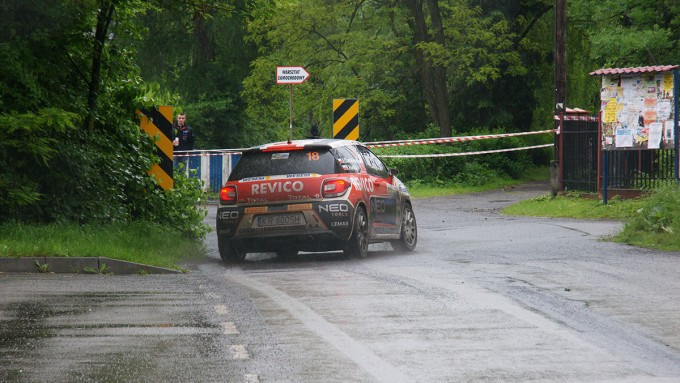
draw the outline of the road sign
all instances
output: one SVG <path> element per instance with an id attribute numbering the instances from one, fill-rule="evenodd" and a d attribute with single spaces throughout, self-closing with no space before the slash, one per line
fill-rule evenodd
<path id="1" fill-rule="evenodd" d="M 306 71 L 304 67 L 299 67 L 277 66 L 276 76 L 277 74 L 276 83 L 279 84 L 300 84 L 304 82 L 309 78 L 310 74 Z"/>
<path id="2" fill-rule="evenodd" d="M 172 132 L 173 110 L 172 106 L 160 106 L 157 108 L 151 108 L 136 111 L 140 118 L 140 128 L 155 140 L 156 150 L 156 154 L 160 159 L 160 163 L 154 165 L 146 172 L 156 177 L 159 186 L 165 190 L 172 189 L 174 185 L 173 174 L 173 155 Z"/>
<path id="3" fill-rule="evenodd" d="M 359 103 L 358 99 L 333 99 L 333 138 L 339 139 L 358 140 L 359 136 Z"/>

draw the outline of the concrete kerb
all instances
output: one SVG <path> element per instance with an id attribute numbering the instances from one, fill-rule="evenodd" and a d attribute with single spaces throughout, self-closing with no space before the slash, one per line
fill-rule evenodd
<path id="1" fill-rule="evenodd" d="M 46 272 L 63 273 L 85 273 L 90 272 L 98 273 L 127 274 L 176 274 L 182 272 L 177 270 L 125 261 L 103 257 L 0 257 L 0 272 L 40 272 L 36 262 L 41 265 L 48 264 Z"/>

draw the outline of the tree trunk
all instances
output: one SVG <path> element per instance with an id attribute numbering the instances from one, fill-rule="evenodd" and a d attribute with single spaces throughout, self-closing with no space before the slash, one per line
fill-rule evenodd
<path id="1" fill-rule="evenodd" d="M 439 116 L 440 136 L 446 137 L 451 135 L 451 131 L 448 100 L 448 93 L 446 69 L 443 65 L 433 65 L 433 68 L 435 101 L 438 105 L 437 109 Z M 438 0 L 427 0 L 434 31 L 434 41 L 445 48 L 445 42 L 443 26 L 440 11 L 438 5 Z"/>
<path id="2" fill-rule="evenodd" d="M 206 63 L 209 63 L 215 59 L 215 50 L 211 39 L 208 32 L 203 13 L 206 9 L 196 9 L 193 16 L 194 30 L 194 36 L 197 48 L 195 49 L 194 63 L 196 67 L 200 67 Z M 205 8 L 204 4 L 202 7 Z"/>
<path id="3" fill-rule="evenodd" d="M 425 56 L 422 50 L 416 47 L 414 52 L 418 73 L 423 90 L 424 95 L 429 107 L 431 116 L 434 122 L 440 129 L 440 136 L 449 136 L 451 132 L 448 105 L 448 99 L 445 68 L 438 65 L 436 67 L 430 59 Z M 421 0 L 404 0 L 404 3 L 411 13 L 412 18 L 409 23 L 414 35 L 414 45 L 423 42 L 433 41 L 428 32 Z M 435 41 L 443 45 L 444 39 L 443 30 L 437 0 L 428 0 L 431 16 L 435 30 Z"/>
<path id="4" fill-rule="evenodd" d="M 100 79 L 102 59 L 102 52 L 108 33 L 109 26 L 114 12 L 114 4 L 109 0 L 101 0 L 97 18 L 97 24 L 95 29 L 95 33 L 93 45 L 92 66 L 87 99 L 88 103 L 88 115 L 85 122 L 87 128 L 92 131 L 94 124 L 98 97 L 100 89 Z"/>

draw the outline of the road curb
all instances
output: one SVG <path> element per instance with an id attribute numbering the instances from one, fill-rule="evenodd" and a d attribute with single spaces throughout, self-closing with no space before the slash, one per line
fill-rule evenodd
<path id="1" fill-rule="evenodd" d="M 182 272 L 177 270 L 103 257 L 0 257 L 0 272 L 40 272 L 36 262 L 40 265 L 48 264 L 44 272 L 63 273 L 109 273 L 121 275 L 138 274 L 181 274 Z"/>

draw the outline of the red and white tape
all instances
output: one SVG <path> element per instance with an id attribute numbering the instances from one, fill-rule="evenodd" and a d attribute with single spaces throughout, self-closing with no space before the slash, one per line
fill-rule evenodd
<path id="1" fill-rule="evenodd" d="M 470 152 L 452 153 L 432 154 L 412 155 L 378 155 L 378 157 L 385 158 L 426 158 L 447 157 L 451 157 L 464 156 L 485 154 L 507 152 L 525 150 L 542 148 L 553 147 L 553 144 L 542 144 L 544 145 L 539 145 L 523 147 L 493 150 L 483 151 Z"/>
<path id="2" fill-rule="evenodd" d="M 564 118 L 565 121 L 580 121 L 595 122 L 599 122 L 599 117 L 587 116 L 573 116 L 565 115 Z M 559 121 L 561 117 L 557 116 L 553 116 L 555 121 Z"/>
<path id="3" fill-rule="evenodd" d="M 553 133 L 559 134 L 559 129 L 550 129 L 538 131 L 499 134 L 470 136 L 448 137 L 441 138 L 423 139 L 405 140 L 387 141 L 365 142 L 364 145 L 370 148 L 377 148 L 418 145 L 442 144 L 446 143 L 476 141 L 477 140 L 502 138 Z M 242 154 L 243 148 L 238 149 L 222 149 L 202 151 L 176 151 L 173 157 L 223 156 L 229 154 Z M 458 156 L 477 154 L 483 154 L 488 152 L 468 152 L 466 153 L 452 153 L 437 155 L 433 154 L 429 155 L 385 155 L 380 157 L 397 158 L 436 157 Z M 501 151 L 511 151 L 520 149 L 509 149 Z M 527 149 L 531 149 L 535 147 L 527 147 Z M 541 148 L 546 146 L 537 146 Z"/>
<path id="4" fill-rule="evenodd" d="M 212 156 L 223 156 L 229 154 L 243 154 L 239 151 L 230 151 L 226 150 L 224 151 L 191 151 L 193 152 L 185 151 L 178 151 L 174 152 L 173 157 L 189 157 Z"/>
<path id="5" fill-rule="evenodd" d="M 555 129 L 548 130 L 525 132 L 472 136 L 448 137 L 443 138 L 421 139 L 390 141 L 367 142 L 363 144 L 372 149 L 373 148 L 392 147 L 401 146 L 438 144 L 457 142 L 462 142 L 479 140 L 521 136 L 551 133 L 557 132 Z"/>

